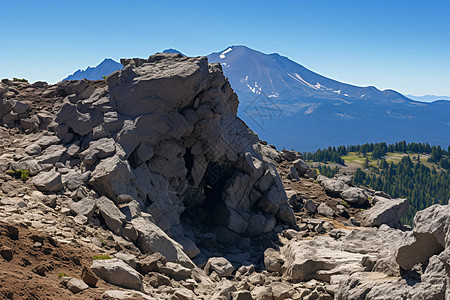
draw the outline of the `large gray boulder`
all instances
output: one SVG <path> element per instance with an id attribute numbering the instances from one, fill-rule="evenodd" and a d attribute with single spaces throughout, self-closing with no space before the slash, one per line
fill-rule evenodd
<path id="1" fill-rule="evenodd" d="M 63 186 L 60 173 L 57 172 L 53 170 L 52 171 L 44 172 L 39 173 L 39 174 L 32 179 L 33 183 L 36 187 L 39 190 L 43 192 L 54 192 L 59 191 L 63 189 Z"/>
<path id="2" fill-rule="evenodd" d="M 142 275 L 135 270 L 127 264 L 118 258 L 113 259 L 99 260 L 94 260 L 94 261 L 90 268 L 95 274 L 107 282 L 111 284 L 131 289 L 138 290 L 138 291 L 142 290 Z"/>
<path id="3" fill-rule="evenodd" d="M 181 245 L 172 239 L 156 225 L 147 219 L 140 217 L 132 220 L 131 222 L 138 233 L 137 244 L 140 250 L 144 253 L 153 253 L 158 252 L 165 256 L 168 261 L 180 263 L 183 267 L 192 268 L 195 266 L 188 256 L 183 250 Z"/>
<path id="4" fill-rule="evenodd" d="M 407 199 L 388 199 L 376 196 L 371 202 L 376 203 L 370 208 L 366 210 L 361 213 L 361 224 L 368 227 L 375 226 L 379 226 L 385 224 L 393 228 L 397 228 L 401 226 L 400 221 L 402 217 L 406 214 L 408 210 L 409 204 Z"/>
<path id="5" fill-rule="evenodd" d="M 444 249 L 450 249 L 450 205 L 434 205 L 417 213 L 414 219 L 414 228 L 411 234 L 405 239 L 403 244 L 398 250 L 396 258 L 397 263 L 404 269 L 407 270 L 411 269 L 416 264 L 424 262 L 434 255 L 436 255 L 444 251 Z"/>
<path id="6" fill-rule="evenodd" d="M 341 197 L 347 202 L 351 205 L 363 205 L 367 202 L 368 198 L 368 196 L 366 192 L 361 188 L 353 187 L 351 187 L 341 192 Z"/>
<path id="7" fill-rule="evenodd" d="M 69 103 L 65 103 L 61 108 L 58 113 L 55 121 L 59 123 L 66 124 L 72 128 L 74 132 L 81 135 L 85 135 L 89 134 L 92 130 L 91 117 L 89 113 L 82 113 L 78 111 L 76 105 Z"/>
<path id="8" fill-rule="evenodd" d="M 105 221 L 108 228 L 114 232 L 118 233 L 126 220 L 126 216 L 122 213 L 112 200 L 111 200 L 103 196 L 96 200 L 96 206 Z"/>

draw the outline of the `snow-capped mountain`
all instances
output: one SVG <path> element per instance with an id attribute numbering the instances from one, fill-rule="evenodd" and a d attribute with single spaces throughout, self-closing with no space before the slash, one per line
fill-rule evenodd
<path id="1" fill-rule="evenodd" d="M 278 146 L 302 151 L 313 150 L 331 145 L 344 145 L 379 141 L 392 142 L 403 140 L 425 142 L 447 146 L 450 142 L 450 101 L 437 101 L 433 103 L 426 103 L 414 101 L 393 90 L 380 91 L 374 87 L 360 87 L 342 83 L 313 72 L 291 60 L 278 54 L 265 54 L 243 46 L 230 46 L 221 51 L 208 55 L 209 62 L 221 63 L 225 75 L 229 78 L 231 85 L 238 95 L 241 103 L 238 114 L 262 138 Z"/>
<path id="2" fill-rule="evenodd" d="M 287 58 L 276 53 L 270 54 L 265 54 L 244 46 L 232 46 L 221 52 L 213 53 L 207 56 L 210 62 L 216 62 L 221 64 L 233 87 L 242 99 L 247 98 L 253 98 L 262 92 L 276 101 L 288 101 L 311 98 L 343 101 L 354 100 L 366 100 L 390 103 L 397 103 L 410 102 L 410 100 L 396 91 L 390 90 L 381 91 L 372 86 L 366 87 L 360 87 L 342 83 L 320 75 Z"/>
<path id="3" fill-rule="evenodd" d="M 63 79 L 63 81 L 76 80 L 86 79 L 91 80 L 99 80 L 103 79 L 103 76 L 108 76 L 112 73 L 123 68 L 121 64 L 111 59 L 106 58 L 98 65 L 94 67 L 88 67 L 84 70 L 79 69 L 71 75 L 70 75 Z"/>

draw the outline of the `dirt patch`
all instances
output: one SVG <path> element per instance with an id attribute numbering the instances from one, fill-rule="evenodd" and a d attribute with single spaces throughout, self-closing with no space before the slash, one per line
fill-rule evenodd
<path id="1" fill-rule="evenodd" d="M 80 278 L 83 266 L 91 266 L 94 253 L 90 250 L 72 242 L 68 244 L 36 231 L 19 225 L 11 225 L 1 222 L 0 224 L 0 299 L 99 299 L 103 291 L 109 287 L 105 282 L 100 280 L 96 288 L 90 288 L 75 295 L 60 284 L 59 274 L 64 273 L 71 277 Z"/>

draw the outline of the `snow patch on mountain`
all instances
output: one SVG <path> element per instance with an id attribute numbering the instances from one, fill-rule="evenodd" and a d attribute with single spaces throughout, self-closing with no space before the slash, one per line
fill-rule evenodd
<path id="1" fill-rule="evenodd" d="M 227 56 L 225 55 L 233 50 L 232 49 L 231 47 L 221 53 L 220 56 L 221 59 L 223 59 Z"/>

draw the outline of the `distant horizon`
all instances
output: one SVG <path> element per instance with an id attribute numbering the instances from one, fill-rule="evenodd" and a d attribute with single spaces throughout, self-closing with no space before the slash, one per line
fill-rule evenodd
<path id="1" fill-rule="evenodd" d="M 190 56 L 195 56 L 223 50 L 230 45 L 244 45 L 265 53 L 279 53 L 317 73 L 338 81 L 358 86 L 374 86 L 381 90 L 392 89 L 404 94 L 419 95 L 450 95 L 450 39 L 446 38 L 450 29 L 450 19 L 447 15 L 450 10 L 450 1 L 437 0 L 431 5 L 422 1 L 413 0 L 406 3 L 383 0 L 375 2 L 351 0 L 340 2 L 325 0 L 319 3 L 306 1 L 244 1 L 231 0 L 224 3 L 217 3 L 204 0 L 190 1 L 152 2 L 141 0 L 135 0 L 132 6 L 121 1 L 111 0 L 65 2 L 24 0 L 19 2 L 0 2 L 0 20 L 5 46 L 0 48 L 0 78 L 26 78 L 31 81 L 44 80 L 50 83 L 56 82 L 78 69 L 98 64 L 106 56 L 118 61 L 122 57 L 144 57 L 167 48 L 175 48 Z M 131 12 L 136 8 L 150 17 L 140 18 Z"/>
<path id="2" fill-rule="evenodd" d="M 417 101 L 428 103 L 435 101 L 441 100 L 445 100 L 450 101 L 450 96 L 442 95 L 433 95 L 429 94 L 421 95 L 417 95 L 405 94 L 403 93 L 401 94 L 407 97 L 414 97 L 410 99 Z M 120 59 L 116 60 L 110 57 L 105 57 L 105 58 L 95 65 L 91 65 L 75 70 L 71 73 L 66 74 L 71 75 L 79 71 L 85 71 L 90 68 L 94 68 L 96 67 L 106 60 L 111 60 L 115 62 L 119 62 L 120 64 Z M 162 53 L 163 51 L 170 50 L 175 50 L 180 52 L 184 54 L 184 52 L 183 51 L 178 49 L 179 48 L 168 48 L 161 50 L 154 53 L 152 54 L 158 53 Z M 413 98 L 427 98 L 425 97 L 435 98 L 434 100 L 414 99 Z M 225 47 L 225 49 L 231 47 L 237 46 L 239 45 L 231 45 L 227 47 Z M 322 75 L 326 77 L 327 77 L 326 74 L 320 74 Z M 210 54 L 201 54 L 205 56 Z M 338 79 L 332 79 L 334 80 L 341 81 Z M 247 47 L 248 46 L 242 45 L 238 46 L 243 46 Z M 355 85 L 351 83 L 350 83 L 346 83 L 348 84 Z M 445 98 L 444 99 L 440 99 L 439 97 Z M 257 51 L 259 50 L 257 49 L 252 49 Z M 269 54 L 274 54 L 272 53 L 266 53 Z M 214 51 L 217 52 L 221 52 L 219 51 Z M 121 57 L 124 58 L 126 57 Z M 315 70 L 310 70 L 313 71 Z"/>

